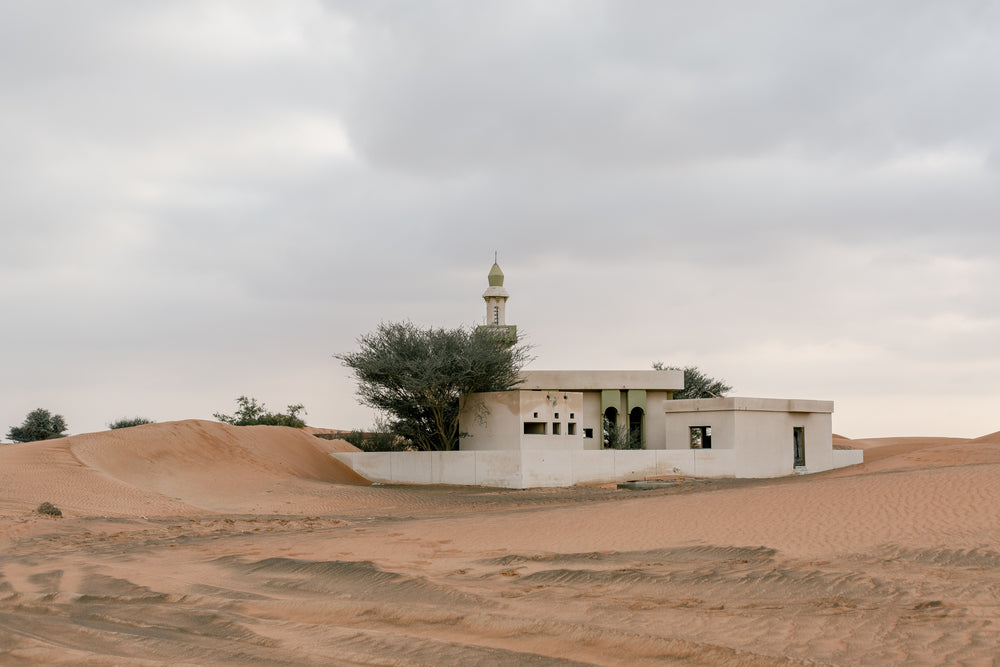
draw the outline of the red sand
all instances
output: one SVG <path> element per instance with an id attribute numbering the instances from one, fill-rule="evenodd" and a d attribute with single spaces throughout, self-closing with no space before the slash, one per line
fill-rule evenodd
<path id="1" fill-rule="evenodd" d="M 275 664 L 798 664 L 993 664 L 1000 632 L 1000 432 L 979 439 L 889 438 L 835 441 L 865 450 L 866 464 L 823 474 L 771 480 L 692 482 L 659 491 L 633 492 L 591 488 L 514 491 L 478 488 L 369 486 L 325 453 L 351 446 L 282 427 L 233 427 L 212 422 L 183 421 L 0 448 L 0 664 Z M 41 516 L 32 510 L 47 500 L 64 510 L 63 519 Z"/>

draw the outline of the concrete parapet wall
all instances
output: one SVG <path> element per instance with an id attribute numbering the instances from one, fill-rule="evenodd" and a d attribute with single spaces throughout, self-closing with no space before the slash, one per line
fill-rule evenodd
<path id="1" fill-rule="evenodd" d="M 832 468 L 839 468 L 864 463 L 864 450 L 832 450 Z"/>
<path id="2" fill-rule="evenodd" d="M 429 484 L 472 485 L 511 488 L 560 487 L 582 484 L 611 483 L 674 475 L 701 477 L 734 477 L 739 460 L 736 452 L 721 450 L 552 450 L 500 451 L 458 452 L 391 452 L 387 453 L 339 452 L 330 454 L 371 481 L 389 484 Z M 844 457 L 845 465 L 853 464 L 860 456 Z"/>
<path id="3" fill-rule="evenodd" d="M 738 452 L 731 450 L 555 450 L 436 452 L 336 452 L 331 455 L 371 481 L 389 484 L 431 484 L 468 485 L 510 488 L 561 487 L 583 484 L 613 483 L 674 475 L 711 478 L 734 477 L 742 462 Z M 834 450 L 833 468 L 863 463 L 863 450 Z"/>

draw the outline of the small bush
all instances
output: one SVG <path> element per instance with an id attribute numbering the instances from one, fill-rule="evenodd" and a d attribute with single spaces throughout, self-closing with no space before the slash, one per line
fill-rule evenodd
<path id="1" fill-rule="evenodd" d="M 405 444 L 402 439 L 395 434 L 387 431 L 363 432 L 359 430 L 352 430 L 351 432 L 343 436 L 343 439 L 363 451 L 370 452 L 378 452 L 405 451 L 409 449 Z"/>
<path id="2" fill-rule="evenodd" d="M 67 427 L 64 417 L 58 414 L 54 415 L 47 409 L 39 408 L 29 412 L 21 427 L 11 427 L 6 435 L 12 441 L 21 443 L 52 439 L 64 437 Z"/>
<path id="3" fill-rule="evenodd" d="M 298 412 L 304 412 L 303 404 L 289 405 L 287 413 L 272 413 L 268 411 L 263 403 L 259 403 L 252 397 L 241 396 L 236 399 L 238 409 L 234 415 L 228 415 L 214 412 L 213 416 L 221 422 L 237 426 L 260 425 L 274 425 L 301 428 L 307 424 L 298 416 Z"/>
<path id="4" fill-rule="evenodd" d="M 114 430 L 123 428 L 127 428 L 142 425 L 155 423 L 154 421 L 143 417 L 133 417 L 129 418 L 122 418 L 112 422 L 108 426 L 109 430 Z"/>
<path id="5" fill-rule="evenodd" d="M 352 445 L 360 449 L 364 449 L 365 435 L 361 430 L 353 430 L 343 436 L 343 439 Z"/>
<path id="6" fill-rule="evenodd" d="M 42 514 L 58 517 L 62 516 L 61 510 L 49 502 L 43 502 L 37 509 L 36 511 Z"/>

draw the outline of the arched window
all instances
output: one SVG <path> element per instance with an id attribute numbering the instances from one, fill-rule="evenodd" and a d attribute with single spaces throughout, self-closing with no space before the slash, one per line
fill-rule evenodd
<path id="1" fill-rule="evenodd" d="M 640 449 L 643 445 L 643 429 L 644 411 L 639 407 L 634 407 L 629 414 L 629 442 L 628 444 L 630 449 Z"/>

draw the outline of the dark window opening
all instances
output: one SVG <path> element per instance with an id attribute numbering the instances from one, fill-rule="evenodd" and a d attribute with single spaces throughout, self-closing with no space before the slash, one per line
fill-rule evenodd
<path id="1" fill-rule="evenodd" d="M 711 436 L 711 426 L 692 426 L 690 429 L 690 447 L 693 449 L 708 449 L 712 447 Z"/>
<path id="2" fill-rule="evenodd" d="M 559 413 L 557 412 L 555 413 L 554 414 L 554 419 L 559 419 Z"/>
<path id="3" fill-rule="evenodd" d="M 543 422 L 525 422 L 523 427 L 524 429 L 524 434 L 541 435 L 546 435 L 546 424 Z"/>
<path id="4" fill-rule="evenodd" d="M 575 418 L 575 414 L 571 412 L 569 416 L 570 419 L 574 419 Z"/>
<path id="5" fill-rule="evenodd" d="M 629 448 L 635 449 L 642 447 L 642 440 L 643 422 L 644 414 L 642 408 L 636 407 L 631 410 L 629 417 Z"/>
<path id="6" fill-rule="evenodd" d="M 571 422 L 567 424 L 567 435 L 576 435 L 576 423 Z"/>
<path id="7" fill-rule="evenodd" d="M 618 410 L 613 407 L 608 407 L 605 411 L 602 426 L 602 430 L 603 446 L 613 448 L 617 446 L 618 434 Z"/>
<path id="8" fill-rule="evenodd" d="M 805 454 L 804 427 L 793 427 L 794 466 L 799 467 L 803 467 L 806 465 Z"/>
<path id="9" fill-rule="evenodd" d="M 561 423 L 557 422 L 553 422 L 552 425 L 552 434 L 555 435 L 560 435 L 561 433 Z"/>
<path id="10" fill-rule="evenodd" d="M 586 439 L 592 439 L 593 437 L 593 428 L 584 428 L 584 436 L 582 436 Z"/>
<path id="11" fill-rule="evenodd" d="M 537 419 L 538 417 L 538 412 L 534 412 L 533 414 L 533 418 Z"/>

